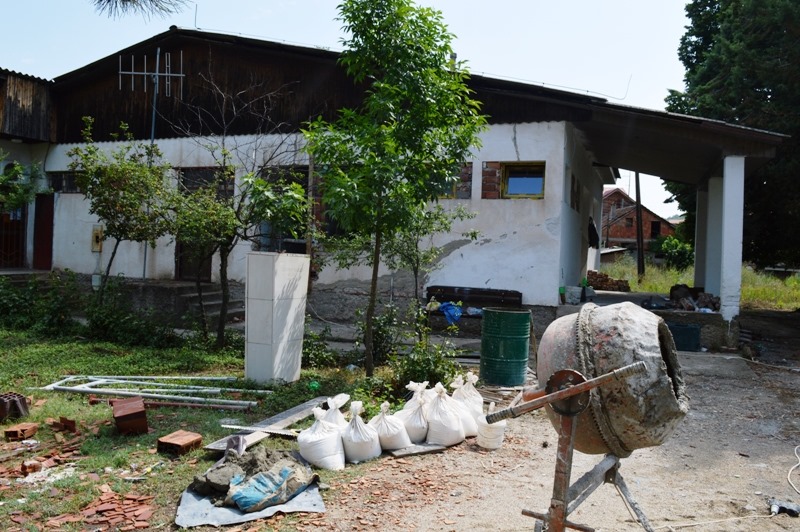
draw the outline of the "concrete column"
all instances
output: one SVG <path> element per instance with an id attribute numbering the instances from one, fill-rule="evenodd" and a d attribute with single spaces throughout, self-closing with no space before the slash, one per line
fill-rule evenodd
<path id="1" fill-rule="evenodd" d="M 721 279 L 720 280 L 722 257 L 723 223 L 722 211 L 723 185 L 723 177 L 711 177 L 708 182 L 708 196 L 706 216 L 707 220 L 706 243 L 706 256 L 704 274 L 706 292 L 715 295 L 720 295 Z"/>
<path id="2" fill-rule="evenodd" d="M 739 314 L 741 291 L 741 281 L 743 225 L 744 178 L 745 156 L 727 156 L 724 161 L 723 171 L 722 206 L 722 225 L 720 279 L 721 314 L 725 320 L 730 321 Z"/>
<path id="3" fill-rule="evenodd" d="M 704 185 L 702 189 L 698 188 L 696 195 L 696 211 L 695 240 L 695 255 L 694 262 L 695 266 L 694 277 L 694 287 L 706 287 L 706 276 L 708 231 L 708 192 Z"/>

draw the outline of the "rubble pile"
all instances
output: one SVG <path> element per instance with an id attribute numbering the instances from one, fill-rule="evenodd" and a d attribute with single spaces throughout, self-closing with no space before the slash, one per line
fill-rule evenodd
<path id="1" fill-rule="evenodd" d="M 631 292 L 630 286 L 628 281 L 623 279 L 614 279 L 604 273 L 597 271 L 591 270 L 587 272 L 587 283 L 595 290 L 626 292 Z"/>
<path id="2" fill-rule="evenodd" d="M 698 311 L 702 309 L 709 309 L 705 312 L 711 311 L 716 312 L 720 311 L 720 298 L 710 293 L 699 291 L 702 289 L 693 288 L 683 284 L 678 284 L 671 287 L 670 292 L 670 301 L 675 309 L 689 311 Z"/>

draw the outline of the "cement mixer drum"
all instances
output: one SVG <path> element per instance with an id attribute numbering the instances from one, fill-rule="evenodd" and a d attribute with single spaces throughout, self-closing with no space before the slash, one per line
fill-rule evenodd
<path id="1" fill-rule="evenodd" d="M 539 344 L 537 359 L 537 375 L 540 383 L 547 381 L 554 372 L 564 369 L 576 370 L 588 378 L 594 378 L 638 361 L 645 361 L 646 372 L 591 390 L 589 407 L 578 415 L 574 444 L 576 450 L 588 454 L 611 453 L 619 457 L 628 457 L 634 449 L 660 445 L 667 439 L 688 411 L 688 400 L 673 338 L 665 322 L 659 316 L 632 303 L 628 302 L 602 307 L 587 302 L 578 313 L 558 318 L 546 329 Z M 557 431 L 559 426 L 558 416 L 548 404 L 546 411 Z"/>

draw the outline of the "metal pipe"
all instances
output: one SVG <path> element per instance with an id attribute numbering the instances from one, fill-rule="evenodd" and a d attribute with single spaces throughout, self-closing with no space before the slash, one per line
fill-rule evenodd
<path id="1" fill-rule="evenodd" d="M 559 401 L 582 393 L 606 383 L 612 380 L 617 380 L 625 378 L 637 373 L 644 372 L 646 368 L 644 361 L 638 361 L 634 363 L 620 368 L 595 378 L 587 380 L 574 386 L 545 395 L 533 400 L 491 413 L 486 416 L 486 421 L 491 424 L 506 419 L 512 418 L 542 407 L 553 402 Z"/>
<path id="2" fill-rule="evenodd" d="M 118 395 L 128 397 L 138 397 L 158 399 L 170 399 L 178 401 L 194 401 L 200 403 L 214 403 L 232 405 L 240 405 L 250 407 L 255 407 L 258 403 L 254 401 L 244 401 L 232 400 L 212 399 L 200 397 L 184 396 L 178 396 L 159 394 L 136 393 L 136 392 L 113 390 L 93 389 L 89 390 L 72 387 L 62 386 L 53 386 L 45 388 L 54 391 L 58 391 L 78 393 L 86 393 L 90 391 L 93 393 L 103 395 Z"/>

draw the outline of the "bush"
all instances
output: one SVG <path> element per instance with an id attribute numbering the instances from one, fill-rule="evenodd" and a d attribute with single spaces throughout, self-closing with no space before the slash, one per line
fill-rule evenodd
<path id="1" fill-rule="evenodd" d="M 397 353 L 397 347 L 400 341 L 402 334 L 402 324 L 398 317 L 397 306 L 389 304 L 384 307 L 383 313 L 373 318 L 373 360 L 376 367 L 386 363 Z M 366 323 L 362 320 L 357 323 L 359 334 L 357 344 L 364 345 L 365 341 Z M 359 312 L 359 318 L 364 313 Z"/>
<path id="2" fill-rule="evenodd" d="M 319 334 L 310 329 L 307 315 L 302 352 L 302 358 L 301 363 L 303 368 L 311 368 L 311 369 L 336 367 L 340 362 L 340 358 L 335 351 L 328 347 L 327 343 L 331 332 L 329 326 L 325 326 Z"/>
<path id="3" fill-rule="evenodd" d="M 391 361 L 390 366 L 393 372 L 393 391 L 396 397 L 404 397 L 406 393 L 405 385 L 412 381 L 418 382 L 427 381 L 432 385 L 439 382 L 445 385 L 452 381 L 460 369 L 455 359 L 459 351 L 451 341 L 445 340 L 440 344 L 432 344 L 426 339 L 416 343 L 408 354 L 395 356 Z"/>
<path id="4" fill-rule="evenodd" d="M 97 292 L 92 294 L 86 313 L 87 320 L 86 335 L 92 339 L 109 341 L 125 345 L 157 347 L 173 347 L 180 346 L 184 340 L 178 335 L 168 321 L 163 319 L 154 312 L 150 311 L 140 312 L 132 308 L 128 297 L 122 288 L 121 281 L 117 279 L 109 278 L 101 302 Z"/>
<path id="5" fill-rule="evenodd" d="M 679 271 L 683 271 L 693 265 L 694 261 L 694 251 L 692 247 L 689 243 L 683 242 L 672 236 L 665 239 L 661 245 L 661 251 L 664 255 L 666 264 L 669 268 L 673 268 Z"/>
<path id="6" fill-rule="evenodd" d="M 25 286 L 17 287 L 7 278 L 0 276 L 0 325 L 13 329 L 24 330 L 31 330 L 42 335 L 55 337 L 71 334 L 80 329 L 80 325 L 73 317 L 73 309 L 80 308 L 83 300 L 72 272 L 52 272 L 44 283 L 34 277 Z"/>

